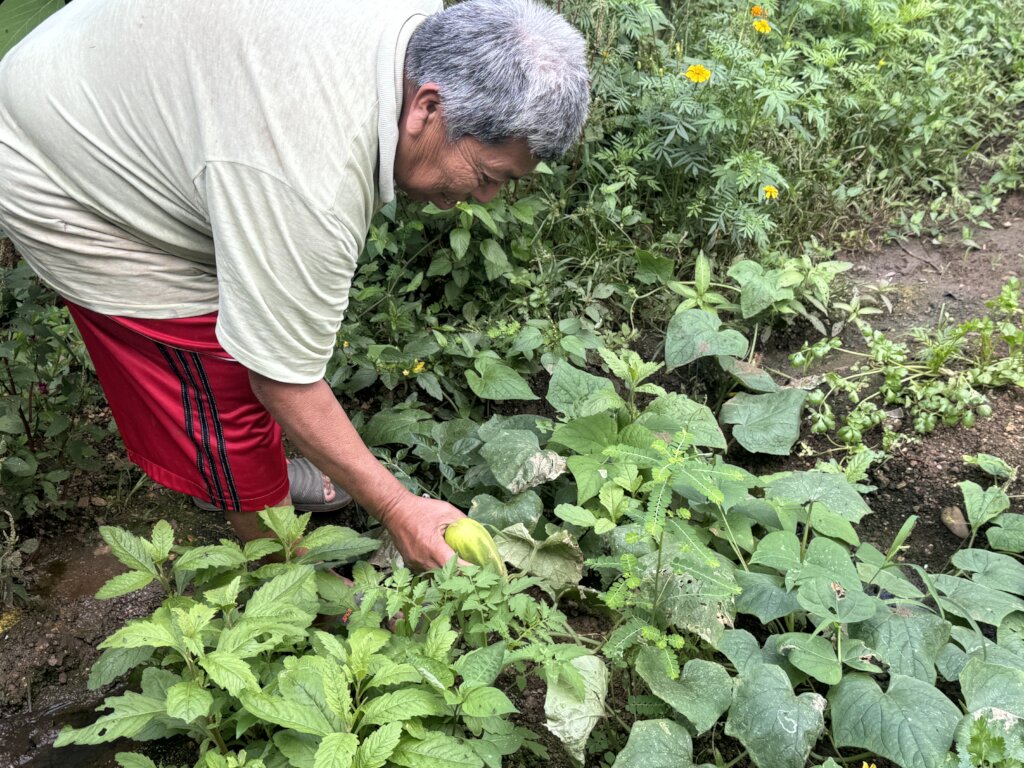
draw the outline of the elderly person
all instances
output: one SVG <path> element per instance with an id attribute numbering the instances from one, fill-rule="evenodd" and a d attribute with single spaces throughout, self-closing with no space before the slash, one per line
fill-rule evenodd
<path id="1" fill-rule="evenodd" d="M 438 0 L 173 0 L 77 0 L 50 18 L 0 61 L 0 224 L 43 281 L 63 297 L 85 341 L 131 459 L 157 482 L 223 511 L 243 541 L 264 534 L 253 512 L 268 506 L 329 507 L 340 486 L 388 528 L 408 564 L 436 568 L 453 556 L 441 532 L 463 513 L 445 502 L 414 496 L 371 455 L 323 378 L 348 301 L 349 288 L 373 213 L 399 190 L 444 209 L 470 197 L 489 202 L 507 181 L 530 173 L 539 160 L 559 156 L 577 137 L 588 109 L 588 88 L 583 39 L 562 17 L 532 0 L 470 0 L 442 11 Z M 285 460 L 281 429 L 311 463 Z M 312 466 L 314 482 L 295 487 Z"/>

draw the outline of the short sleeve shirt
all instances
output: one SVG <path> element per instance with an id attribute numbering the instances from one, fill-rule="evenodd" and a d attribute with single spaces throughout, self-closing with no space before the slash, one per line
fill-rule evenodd
<path id="1" fill-rule="evenodd" d="M 250 369 L 282 382 L 307 383 L 322 377 L 347 305 L 350 285 L 374 211 L 394 196 L 393 172 L 406 43 L 419 22 L 441 8 L 440 0 L 177 0 L 76 0 L 50 18 L 0 61 L 0 150 L 8 161 L 0 163 L 0 220 L 43 280 L 69 299 L 100 313 L 143 318 L 170 318 L 219 312 L 217 335 L 224 349 Z"/>

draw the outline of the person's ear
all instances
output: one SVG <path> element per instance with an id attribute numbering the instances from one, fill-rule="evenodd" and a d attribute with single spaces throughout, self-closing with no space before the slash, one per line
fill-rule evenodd
<path id="1" fill-rule="evenodd" d="M 415 90 L 411 97 L 406 112 L 406 130 L 410 136 L 415 137 L 419 136 L 441 119 L 442 111 L 439 86 L 434 83 L 426 83 Z"/>

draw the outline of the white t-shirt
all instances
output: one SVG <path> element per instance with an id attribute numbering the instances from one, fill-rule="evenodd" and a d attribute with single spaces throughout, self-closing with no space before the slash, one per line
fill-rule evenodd
<path id="1" fill-rule="evenodd" d="M 0 61 L 0 223 L 43 280 L 68 299 L 100 313 L 142 318 L 188 317 L 219 310 L 217 333 L 221 345 L 242 364 L 274 380 L 306 384 L 323 377 L 347 303 L 350 284 L 374 211 L 394 197 L 393 170 L 406 43 L 424 16 L 442 9 L 438 0 L 76 0 L 46 21 Z"/>

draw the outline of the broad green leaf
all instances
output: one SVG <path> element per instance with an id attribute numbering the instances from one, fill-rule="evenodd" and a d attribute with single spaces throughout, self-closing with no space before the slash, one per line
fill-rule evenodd
<path id="1" fill-rule="evenodd" d="M 609 460 L 605 456 L 590 455 L 586 456 L 571 456 L 566 460 L 567 466 L 574 478 L 577 489 L 577 504 L 582 504 L 598 495 L 605 483 L 608 472 L 606 466 Z"/>
<path id="2" fill-rule="evenodd" d="M 177 648 L 181 651 L 179 641 L 171 629 L 165 614 L 160 615 L 155 614 L 149 618 L 132 621 L 108 637 L 99 644 L 99 649 L 110 648 L 138 648 L 146 646 L 155 648 L 168 647 Z"/>
<path id="3" fill-rule="evenodd" d="M 668 393 L 657 398 L 645 409 L 635 423 L 657 433 L 667 433 L 673 435 L 679 432 L 685 432 L 694 445 L 725 450 L 727 443 L 711 409 L 679 393 Z"/>
<path id="4" fill-rule="evenodd" d="M 449 241 L 456 258 L 460 260 L 464 257 L 469 247 L 471 240 L 471 234 L 467 229 L 461 228 L 455 228 L 449 234 Z"/>
<path id="5" fill-rule="evenodd" d="M 986 708 L 995 708 L 1008 712 L 1017 717 L 1024 718 L 1024 671 L 987 662 L 977 657 L 969 660 L 961 672 L 959 679 L 968 710 L 974 712 Z"/>
<path id="6" fill-rule="evenodd" d="M 737 570 L 735 574 L 736 581 L 743 591 L 736 597 L 736 608 L 738 612 L 754 615 L 764 624 L 792 613 L 801 609 L 794 592 L 788 591 L 782 586 L 782 579 L 777 576 L 750 571 Z"/>
<path id="7" fill-rule="evenodd" d="M 320 739 L 313 735 L 287 730 L 279 730 L 273 734 L 273 742 L 288 760 L 288 765 L 294 768 L 314 768 L 314 762 Z"/>
<path id="8" fill-rule="evenodd" d="M 915 678 L 933 685 L 936 679 L 935 664 L 938 656 L 949 640 L 951 625 L 932 611 L 900 606 L 881 611 L 850 629 L 851 637 L 863 640 L 889 667 L 890 672 Z"/>
<path id="9" fill-rule="evenodd" d="M 269 695 L 261 690 L 246 689 L 240 691 L 237 695 L 243 706 L 253 715 L 262 720 L 303 733 L 319 736 L 323 736 L 334 731 L 334 727 L 318 708 L 301 705 L 278 696 Z"/>
<path id="10" fill-rule="evenodd" d="M 133 570 L 113 577 L 104 584 L 97 592 L 95 596 L 97 600 L 103 600 L 121 596 L 138 590 L 147 586 L 155 579 L 154 575 L 148 572 Z"/>
<path id="11" fill-rule="evenodd" d="M 583 572 L 583 555 L 576 540 L 566 531 L 558 531 L 543 541 L 535 541 L 528 530 L 523 525 L 516 525 L 502 531 L 494 537 L 501 556 L 516 569 L 537 576 L 544 581 L 557 593 L 580 582 Z"/>
<path id="12" fill-rule="evenodd" d="M 466 684 L 470 685 L 489 686 L 494 683 L 504 666 L 505 652 L 505 645 L 503 641 L 471 651 L 459 658 L 455 664 L 456 670 Z"/>
<path id="13" fill-rule="evenodd" d="M 157 554 L 160 561 L 166 560 L 174 543 L 174 533 L 170 524 L 165 520 L 161 519 L 154 526 L 151 537 L 152 544 Z"/>
<path id="14" fill-rule="evenodd" d="M 208 715 L 213 704 L 213 695 L 196 681 L 192 680 L 175 684 L 168 691 L 166 701 L 167 716 L 181 719 L 186 723 L 190 723 L 197 719 Z"/>
<path id="15" fill-rule="evenodd" d="M 302 545 L 308 550 L 296 561 L 300 563 L 335 562 L 343 563 L 352 561 L 379 548 L 381 543 L 377 540 L 362 536 L 348 528 L 332 525 L 324 525 L 316 528 L 303 538 Z"/>
<path id="16" fill-rule="evenodd" d="M 6 0 L 0 7 L 0 58 L 6 55 L 11 48 L 33 29 L 49 16 L 64 7 L 64 0 Z"/>
<path id="17" fill-rule="evenodd" d="M 820 635 L 814 635 L 795 632 L 781 635 L 778 641 L 778 649 L 793 666 L 822 683 L 826 685 L 835 685 L 842 679 L 842 668 L 834 647 L 830 641 Z"/>
<path id="18" fill-rule="evenodd" d="M 995 519 L 1010 507 L 1010 500 L 1004 491 L 996 485 L 985 489 L 970 480 L 958 483 L 963 495 L 966 513 L 972 530 L 977 531 L 982 525 Z"/>
<path id="19" fill-rule="evenodd" d="M 296 611 L 303 615 L 308 615 L 311 622 L 319 608 L 313 567 L 309 565 L 296 565 L 268 581 L 252 593 L 246 605 L 245 617 L 280 617 L 287 611 L 291 616 Z"/>
<path id="20" fill-rule="evenodd" d="M 723 370 L 730 374 L 745 387 L 753 392 L 764 393 L 778 392 L 780 388 L 769 373 L 751 363 L 729 356 L 721 356 L 717 359 Z"/>
<path id="21" fill-rule="evenodd" d="M 537 437 L 532 431 L 509 429 L 502 430 L 497 437 L 487 442 L 480 450 L 496 480 L 510 492 L 517 494 L 558 477 L 566 470 L 565 460 L 554 452 L 540 449 Z"/>
<path id="22" fill-rule="evenodd" d="M 860 546 L 860 540 L 852 524 L 845 518 L 829 509 L 824 505 L 816 503 L 812 505 L 810 516 L 810 526 L 818 533 L 844 542 L 853 546 Z"/>
<path id="23" fill-rule="evenodd" d="M 403 739 L 390 758 L 390 762 L 402 768 L 483 768 L 483 760 L 461 741 L 439 732 L 429 732 L 423 740 Z"/>
<path id="24" fill-rule="evenodd" d="M 999 626 L 1006 616 L 1016 611 L 1024 611 L 1024 600 L 1004 592 L 987 587 L 970 580 L 939 573 L 933 577 L 935 585 L 945 597 L 939 599 L 943 609 L 958 616 L 972 619 L 978 622 Z"/>
<path id="25" fill-rule="evenodd" d="M 142 539 L 121 528 L 110 526 L 99 526 L 100 533 L 105 542 L 111 547 L 111 551 L 119 561 L 131 569 L 150 573 L 156 576 L 158 571 L 153 559 L 147 551 Z"/>
<path id="26" fill-rule="evenodd" d="M 250 666 L 244 660 L 233 655 L 222 651 L 213 651 L 200 658 L 198 663 L 210 676 L 213 681 L 233 695 L 238 696 L 242 690 L 258 690 L 258 682 Z"/>
<path id="27" fill-rule="evenodd" d="M 593 512 L 585 508 L 576 505 L 566 504 L 559 504 L 554 511 L 555 516 L 575 526 L 587 528 L 593 527 L 598 521 Z"/>
<path id="28" fill-rule="evenodd" d="M 92 664 L 87 684 L 88 690 L 96 690 L 112 682 L 119 677 L 152 657 L 154 648 L 150 646 L 138 646 L 130 648 L 109 648 L 103 651 L 99 658 Z"/>
<path id="29" fill-rule="evenodd" d="M 843 475 L 816 470 L 792 472 L 778 477 L 768 484 L 766 496 L 769 500 L 786 501 L 799 504 L 809 504 L 813 502 L 820 502 L 833 512 L 854 523 L 859 522 L 864 515 L 870 513 L 870 509 L 856 489 Z"/>
<path id="30" fill-rule="evenodd" d="M 1005 592 L 1010 592 L 1017 595 L 1024 595 L 1024 566 L 1016 559 L 1010 556 L 977 549 L 968 549 L 956 552 L 952 558 L 953 565 L 962 570 L 973 572 L 971 578 L 975 583 Z"/>
<path id="31" fill-rule="evenodd" d="M 737 441 L 748 451 L 776 455 L 788 455 L 799 437 L 802 408 L 808 392 L 802 389 L 788 388 L 772 393 L 755 395 L 739 393 L 723 405 L 720 416 L 724 423 L 734 425 L 733 434 Z"/>
<path id="32" fill-rule="evenodd" d="M 764 664 L 764 659 L 760 646 L 755 638 L 745 630 L 726 630 L 714 645 L 733 665 L 738 675 L 742 676 L 748 674 L 752 668 Z"/>
<path id="33" fill-rule="evenodd" d="M 615 419 L 611 416 L 606 414 L 596 414 L 559 425 L 551 436 L 549 443 L 556 443 L 580 454 L 600 453 L 607 447 L 617 443 L 617 427 Z"/>
<path id="34" fill-rule="evenodd" d="M 478 358 L 475 364 L 478 372 L 466 369 L 465 375 L 470 388 L 480 399 L 505 401 L 510 400 L 538 400 L 525 379 L 510 367 L 488 358 Z"/>
<path id="35" fill-rule="evenodd" d="M 379 662 L 370 680 L 366 685 L 367 689 L 378 688 L 411 683 L 418 683 L 422 681 L 421 674 L 409 663 L 397 663 L 389 659 Z"/>
<path id="36" fill-rule="evenodd" d="M 187 571 L 197 571 L 209 568 L 243 568 L 249 560 L 235 542 L 226 542 L 219 545 L 207 545 L 190 548 L 174 562 L 174 572 Z"/>
<path id="37" fill-rule="evenodd" d="M 738 738 L 759 768 L 803 768 L 814 745 L 824 730 L 825 699 L 817 694 L 809 692 L 796 696 L 784 671 L 777 666 L 761 664 L 748 667 L 740 676 L 733 693 L 733 699 L 725 729 L 727 735 Z"/>
<path id="38" fill-rule="evenodd" d="M 980 658 L 984 661 L 1007 667 L 1024 670 L 1024 658 L 1013 645 L 1005 646 L 991 641 L 971 628 L 954 625 L 951 634 L 956 643 L 962 647 L 969 658 Z M 1000 642 L 1006 641 L 1006 637 L 1000 637 Z"/>
<path id="39" fill-rule="evenodd" d="M 315 755 L 313 768 L 352 768 L 358 745 L 358 738 L 355 734 L 347 733 L 328 733 L 322 740 Z"/>
<path id="40" fill-rule="evenodd" d="M 504 693 L 496 688 L 490 687 L 479 687 L 469 690 L 462 704 L 462 710 L 467 716 L 485 718 L 502 716 L 517 712 L 516 708 Z"/>
<path id="41" fill-rule="evenodd" d="M 414 445 L 417 435 L 429 434 L 433 424 L 428 413 L 418 409 L 385 409 L 375 413 L 359 432 L 367 446 L 373 447 L 390 444 L 397 444 L 409 446 Z"/>
<path id="42" fill-rule="evenodd" d="M 636 664 L 637 672 L 650 688 L 653 694 L 664 701 L 688 720 L 698 735 L 707 732 L 732 703 L 732 688 L 733 682 L 725 668 L 716 663 L 699 659 L 692 659 L 685 664 L 679 680 L 672 680 L 665 676 L 664 666 L 659 660 L 659 652 L 652 648 L 645 648 L 639 654 Z"/>
<path id="43" fill-rule="evenodd" d="M 445 714 L 448 708 L 436 694 L 422 689 L 403 689 L 395 692 L 381 694 L 362 705 L 363 722 L 372 725 L 384 725 L 394 722 L 402 722 L 419 717 Z"/>
<path id="44" fill-rule="evenodd" d="M 859 589 L 847 589 L 841 584 L 826 577 L 819 577 L 802 584 L 797 591 L 797 601 L 804 610 L 822 620 L 847 624 L 865 621 L 873 616 L 881 603 L 875 598 L 866 594 Z"/>
<path id="45" fill-rule="evenodd" d="M 154 762 L 149 758 L 143 755 L 135 753 L 119 753 L 115 756 L 115 760 L 120 768 L 158 768 Z"/>
<path id="46" fill-rule="evenodd" d="M 152 698 L 132 692 L 128 692 L 121 696 L 109 697 L 104 700 L 104 707 L 113 710 L 89 725 L 79 728 L 73 728 L 66 726 L 61 730 L 54 743 L 55 748 L 72 744 L 91 745 L 115 741 L 123 737 L 133 737 L 156 718 L 166 713 L 164 701 Z"/>
<path id="47" fill-rule="evenodd" d="M 468 511 L 468 516 L 486 526 L 501 530 L 517 524 L 521 524 L 532 530 L 543 514 L 543 503 L 538 495 L 531 489 L 512 497 L 508 502 L 503 502 L 488 494 L 482 494 L 473 498 Z"/>
<path id="48" fill-rule="evenodd" d="M 353 762 L 353 768 L 382 768 L 399 743 L 402 731 L 402 726 L 401 722 L 395 722 L 380 727 L 367 736 L 359 746 Z"/>
<path id="49" fill-rule="evenodd" d="M 631 728 L 626 746 L 617 756 L 612 768 L 692 768 L 692 741 L 685 728 L 672 720 L 661 719 L 635 722 Z"/>
<path id="50" fill-rule="evenodd" d="M 736 330 L 721 330 L 721 320 L 711 312 L 699 309 L 692 309 L 675 314 L 670 322 L 666 333 L 665 346 L 666 369 L 670 371 L 680 366 L 688 364 L 699 358 L 707 356 L 727 355 L 739 358 L 745 355 L 748 347 L 747 340 Z"/>
<path id="51" fill-rule="evenodd" d="M 1024 553 L 1024 515 L 1005 513 L 998 517 L 986 531 L 986 536 L 991 547 L 1005 552 Z"/>
<path id="52" fill-rule="evenodd" d="M 545 701 L 546 728 L 559 738 L 569 755 L 579 762 L 583 762 L 587 742 L 593 729 L 604 716 L 605 701 L 608 693 L 608 671 L 602 659 L 596 656 L 588 655 L 572 659 L 569 663 L 581 675 L 584 689 L 582 696 L 561 674 L 555 682 L 548 685 Z"/>
<path id="53" fill-rule="evenodd" d="M 757 549 L 751 559 L 751 563 L 762 565 L 775 569 L 781 573 L 785 573 L 793 568 L 799 568 L 801 564 L 800 541 L 795 534 L 787 531 L 775 531 L 766 535 L 759 543 Z"/>
<path id="54" fill-rule="evenodd" d="M 979 453 L 975 455 L 964 455 L 963 459 L 965 463 L 979 467 L 983 471 L 997 479 L 1002 480 L 1009 480 L 1015 477 L 1016 470 L 1000 458 L 986 453 Z"/>
<path id="55" fill-rule="evenodd" d="M 953 740 L 954 730 L 961 717 L 960 709 L 932 685 L 913 678 L 897 674 L 892 675 L 885 693 L 870 676 L 859 673 L 851 673 L 829 692 L 833 737 L 837 746 L 865 749 L 888 759 L 905 768 L 939 768 L 943 766 Z"/>
<path id="56" fill-rule="evenodd" d="M 561 360 L 554 365 L 546 397 L 547 402 L 563 414 L 570 421 L 603 412 L 604 408 L 589 409 L 586 404 L 593 395 L 607 391 L 614 393 L 614 384 L 608 379 L 582 371 Z"/>

